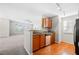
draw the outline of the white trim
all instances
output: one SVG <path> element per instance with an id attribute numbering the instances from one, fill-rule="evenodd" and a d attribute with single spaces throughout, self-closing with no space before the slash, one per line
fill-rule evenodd
<path id="1" fill-rule="evenodd" d="M 29 51 L 24 47 L 26 51 L 29 55 L 31 55 Z"/>
<path id="2" fill-rule="evenodd" d="M 78 15 L 78 13 L 76 12 L 71 14 L 65 15 L 66 16 L 61 15 L 62 18 L 75 15 Z"/>

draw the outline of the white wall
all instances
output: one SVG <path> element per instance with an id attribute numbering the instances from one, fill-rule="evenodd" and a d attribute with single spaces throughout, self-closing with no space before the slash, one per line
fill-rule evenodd
<path id="1" fill-rule="evenodd" d="M 32 54 L 32 38 L 33 40 L 32 36 L 33 32 L 31 29 L 34 27 L 31 26 L 33 25 L 29 23 L 25 25 L 27 25 L 27 27 L 25 27 L 24 32 L 24 47 L 28 53 L 28 54 Z"/>
<path id="2" fill-rule="evenodd" d="M 61 36 L 60 31 L 61 33 L 60 26 L 60 20 L 61 20 L 59 16 L 54 16 L 52 19 L 52 30 L 56 32 L 55 33 L 56 37 L 55 35 L 56 43 L 58 43 L 62 40 L 61 39 L 60 36 L 61 38 L 60 34 Z"/>
<path id="3" fill-rule="evenodd" d="M 19 5 L 17 4 L 0 4 L 0 18 L 7 18 L 13 20 L 19 20 L 23 21 L 24 19 L 24 21 L 28 20 L 32 21 L 32 22 L 34 26 L 33 28 L 36 29 L 40 29 L 41 27 L 41 16 L 40 15 L 38 16 L 39 15 L 34 15 L 34 12 L 32 13 L 27 10 L 29 9 L 24 10 L 26 9 L 22 9 L 23 5 L 22 4 L 22 8 L 20 4 Z M 28 8 L 30 7 L 28 6 L 27 4 Z M 26 6 L 26 8 L 27 8 L 27 7 Z M 32 9 L 31 10 L 32 12 Z"/>
<path id="4" fill-rule="evenodd" d="M 17 21 L 15 20 L 20 21 L 24 21 L 28 20 L 32 21 L 32 22 L 34 26 L 33 28 L 36 29 L 41 29 L 41 16 L 39 16 L 35 15 L 37 16 L 33 15 L 30 11 L 29 13 L 27 9 L 25 10 L 21 8 L 20 9 L 18 5 L 18 8 L 16 5 L 18 4 L 11 5 L 13 4 L 0 4 L 0 18 L 3 18 L 7 19 L 7 18 L 11 20 L 13 20 Z M 32 45 L 31 40 L 32 37 L 30 37 L 31 35 L 30 31 L 26 31 L 25 34 L 25 38 L 24 36 L 25 40 L 24 42 L 25 42 L 24 46 L 28 53 L 31 54 L 32 50 L 31 43 Z M 6 26 L 5 28 L 7 29 Z M 30 10 L 32 10 L 31 8 Z M 21 6 L 21 5 L 20 4 L 20 6 Z M 28 7 L 29 7 L 29 6 L 28 5 Z M 35 26 L 36 26 L 36 27 L 35 28 Z"/>
<path id="5" fill-rule="evenodd" d="M 0 18 L 0 37 L 9 37 L 9 19 Z"/>
<path id="6" fill-rule="evenodd" d="M 73 35 L 74 37 L 74 32 L 69 34 L 70 33 L 64 33 L 63 30 L 63 21 L 65 20 L 69 21 L 70 19 L 73 23 L 72 22 L 72 27 L 71 27 L 73 31 L 74 29 L 75 21 L 77 17 L 77 15 L 73 15 L 71 16 L 70 16 L 62 18 L 61 29 L 62 33 L 61 31 L 62 35 L 60 36 L 62 36 L 62 40 L 68 43 L 74 44 L 74 40 Z"/>
<path id="7" fill-rule="evenodd" d="M 10 19 L 10 35 L 15 35 L 24 34 L 24 28 L 26 25 L 27 24 L 15 21 L 11 21 Z"/>

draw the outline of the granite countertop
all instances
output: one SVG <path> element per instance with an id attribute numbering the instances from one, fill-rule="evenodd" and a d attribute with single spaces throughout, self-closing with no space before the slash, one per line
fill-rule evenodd
<path id="1" fill-rule="evenodd" d="M 35 35 L 39 34 L 37 35 L 42 34 L 51 34 L 55 31 L 48 32 L 48 31 L 36 30 L 35 30 L 34 29 L 33 34 Z"/>

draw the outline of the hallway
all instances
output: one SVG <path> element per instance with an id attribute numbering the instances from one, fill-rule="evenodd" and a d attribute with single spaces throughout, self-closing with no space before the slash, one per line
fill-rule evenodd
<path id="1" fill-rule="evenodd" d="M 43 48 L 39 50 L 34 52 L 33 55 L 74 55 L 75 53 L 74 54 L 75 50 L 74 45 L 68 43 L 62 42 L 59 44 L 56 43 L 49 46 Z"/>

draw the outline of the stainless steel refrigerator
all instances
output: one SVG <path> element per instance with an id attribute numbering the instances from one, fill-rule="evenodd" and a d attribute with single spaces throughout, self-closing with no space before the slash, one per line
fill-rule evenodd
<path id="1" fill-rule="evenodd" d="M 79 55 L 79 19 L 76 19 L 76 23 L 74 27 L 74 39 L 75 51 L 76 54 Z"/>

